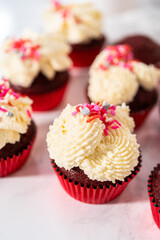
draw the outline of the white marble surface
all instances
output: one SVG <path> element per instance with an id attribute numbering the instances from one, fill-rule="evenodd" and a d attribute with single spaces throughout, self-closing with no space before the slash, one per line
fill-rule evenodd
<path id="1" fill-rule="evenodd" d="M 104 240 L 156 240 L 160 238 L 160 233 L 152 218 L 150 208 L 147 191 L 147 179 L 149 174 L 152 169 L 160 160 L 160 118 L 158 114 L 158 108 L 156 107 L 144 125 L 137 133 L 138 140 L 141 146 L 143 157 L 143 165 L 141 171 L 118 198 L 110 203 L 103 205 L 90 205 L 79 202 L 67 195 L 61 187 L 53 171 L 49 161 L 45 140 L 49 125 L 67 103 L 77 104 L 86 101 L 86 87 L 88 76 L 87 71 L 74 70 L 67 91 L 63 100 L 59 107 L 53 111 L 43 114 L 34 114 L 33 118 L 35 119 L 38 129 L 37 138 L 31 155 L 24 167 L 17 172 L 0 180 L 0 240 L 54 240 L 52 239 L 61 240 L 95 240 L 99 239 Z M 160 41 L 160 33 L 158 28 L 160 19 L 160 11 L 152 6 L 152 8 L 147 7 L 139 9 L 135 9 L 112 16 L 107 19 L 108 24 L 107 33 L 113 41 L 120 36 L 131 31 L 130 24 L 132 27 L 132 32 L 141 31 L 150 34 Z M 14 21 L 10 29 L 17 29 Z"/>

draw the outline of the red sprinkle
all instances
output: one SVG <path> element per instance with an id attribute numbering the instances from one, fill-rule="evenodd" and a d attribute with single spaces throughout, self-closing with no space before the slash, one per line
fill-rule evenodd
<path id="1" fill-rule="evenodd" d="M 95 116 L 91 116 L 89 119 L 88 118 L 86 122 L 88 123 L 97 118 L 100 118 L 100 115 L 93 115 Z"/>
<path id="2" fill-rule="evenodd" d="M 30 118 L 31 118 L 31 114 L 29 110 L 27 110 L 27 113 Z"/>
<path id="3" fill-rule="evenodd" d="M 81 104 L 80 106 L 79 104 L 76 108 L 77 112 L 80 112 L 80 108 L 82 108 Z"/>

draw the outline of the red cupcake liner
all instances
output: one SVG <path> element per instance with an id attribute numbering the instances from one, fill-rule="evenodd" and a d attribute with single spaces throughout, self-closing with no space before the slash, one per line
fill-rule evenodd
<path id="1" fill-rule="evenodd" d="M 92 63 L 97 55 L 98 55 L 102 48 L 105 43 L 106 45 L 106 39 L 104 36 L 104 38 L 99 44 L 98 42 L 96 46 L 92 46 L 79 48 L 73 48 L 70 54 L 69 55 L 73 62 L 73 66 L 76 67 L 89 67 Z"/>
<path id="2" fill-rule="evenodd" d="M 66 82 L 64 85 L 52 91 L 46 93 L 40 94 L 28 94 L 28 95 L 33 101 L 32 107 L 33 111 L 47 111 L 55 108 L 61 101 L 63 97 L 67 84 Z"/>
<path id="3" fill-rule="evenodd" d="M 156 169 L 157 168 L 156 166 L 152 172 L 151 170 L 151 175 L 149 177 L 148 184 L 147 188 L 148 186 L 148 192 L 150 203 L 152 214 L 153 218 L 159 229 L 160 229 L 160 206 L 159 208 L 155 201 L 155 199 L 153 195 L 152 187 L 151 185 L 152 175 Z"/>
<path id="4" fill-rule="evenodd" d="M 95 187 L 91 185 L 87 185 L 81 184 L 72 180 L 67 177 L 62 173 L 54 162 L 55 161 L 51 160 L 51 163 L 54 170 L 61 184 L 64 189 L 69 195 L 77 200 L 78 200 L 85 203 L 96 204 L 103 204 L 108 202 L 114 199 L 119 196 L 126 187 L 131 180 L 136 176 L 140 169 L 141 165 L 141 160 L 139 160 L 139 164 L 137 166 L 136 170 L 132 171 L 131 175 L 125 178 L 126 179 L 122 182 L 117 183 L 109 186 Z"/>
<path id="5" fill-rule="evenodd" d="M 24 150 L 17 155 L 13 155 L 12 157 L 7 157 L 6 159 L 0 158 L 0 177 L 4 177 L 18 170 L 26 161 L 29 155 L 33 145 L 34 139 L 27 145 L 27 146 Z"/>
<path id="6" fill-rule="evenodd" d="M 149 114 L 153 108 L 154 106 L 152 107 L 147 109 L 143 111 L 135 112 L 131 112 L 130 115 L 134 120 L 135 124 L 135 129 L 138 129 L 144 122 Z"/>

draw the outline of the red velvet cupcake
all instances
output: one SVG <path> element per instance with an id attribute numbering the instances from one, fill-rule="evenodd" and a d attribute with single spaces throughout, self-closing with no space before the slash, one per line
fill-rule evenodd
<path id="1" fill-rule="evenodd" d="M 150 177 L 149 175 L 148 186 L 148 191 L 149 197 L 151 208 L 152 213 L 154 220 L 160 230 L 160 164 L 158 164 L 151 173 Z"/>
<path id="2" fill-rule="evenodd" d="M 66 6 L 62 5 L 57 1 L 53 1 L 52 6 L 45 11 L 44 19 L 45 27 L 46 31 L 54 33 L 59 33 L 63 35 L 68 42 L 72 48 L 70 55 L 71 58 L 75 67 L 86 67 L 90 66 L 96 56 L 102 48 L 105 42 L 105 38 L 101 30 L 101 16 L 100 12 L 93 7 L 91 3 L 82 4 L 78 3 L 67 5 Z"/>
<path id="3" fill-rule="evenodd" d="M 129 115 L 129 108 L 125 105 L 116 107 L 113 105 L 103 104 L 87 104 L 75 106 L 68 105 L 50 127 L 49 133 L 47 135 L 47 144 L 52 166 L 55 171 L 62 186 L 69 195 L 78 200 L 86 203 L 99 204 L 106 203 L 118 197 L 128 184 L 136 175 L 139 172 L 141 164 L 141 159 L 139 149 L 139 145 L 137 144 L 136 137 L 132 132 L 134 128 L 134 121 Z"/>
<path id="4" fill-rule="evenodd" d="M 130 35 L 132 36 L 128 36 L 118 41 L 115 45 L 127 44 L 131 46 L 134 54 L 135 58 L 142 62 L 146 63 L 147 64 L 155 64 L 155 65 L 159 62 L 160 64 L 160 45 L 152 39 L 144 35 Z"/>
<path id="5" fill-rule="evenodd" d="M 4 77 L 8 78 L 10 82 L 11 86 L 15 91 L 19 92 L 24 95 L 28 95 L 33 101 L 33 110 L 38 111 L 44 111 L 52 109 L 56 107 L 61 101 L 63 96 L 69 79 L 69 75 L 68 70 L 71 65 L 71 61 L 68 56 L 70 49 L 68 45 L 63 41 L 62 37 L 49 34 L 39 36 L 36 34 L 31 33 L 26 36 L 22 38 L 17 39 L 13 39 L 13 38 L 5 40 L 0 52 L 0 71 Z"/>
<path id="6" fill-rule="evenodd" d="M 12 90 L 9 86 L 8 82 L 4 79 L 0 81 L 0 128 L 1 135 L 0 144 L 0 177 L 3 177 L 14 172 L 20 168 L 26 161 L 29 155 L 35 138 L 36 132 L 36 127 L 34 123 L 31 118 L 32 107 L 31 109 L 32 100 L 27 97 L 23 97 Z"/>
<path id="7" fill-rule="evenodd" d="M 88 92 L 88 96 L 91 102 L 96 101 L 112 103 L 116 105 L 122 104 L 123 102 L 129 105 L 131 112 L 131 116 L 135 119 L 136 128 L 140 127 L 152 109 L 155 105 L 157 101 L 158 96 L 156 88 L 158 81 L 160 77 L 160 71 L 153 65 L 147 65 L 139 61 L 134 58 L 133 53 L 129 45 L 117 45 L 115 46 L 109 46 L 104 49 L 97 57 L 93 63 L 90 69 L 90 74 Z"/>

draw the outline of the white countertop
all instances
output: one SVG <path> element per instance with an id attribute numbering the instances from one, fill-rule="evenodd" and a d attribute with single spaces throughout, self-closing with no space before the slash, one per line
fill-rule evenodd
<path id="1" fill-rule="evenodd" d="M 13 174 L 0 180 L 0 240 L 64 240 L 95 240 L 99 239 L 104 240 L 158 240 L 160 237 L 160 233 L 152 217 L 148 198 L 147 187 L 147 182 L 148 176 L 153 167 L 160 161 L 160 119 L 157 106 L 152 112 L 150 116 L 144 125 L 137 133 L 138 140 L 142 148 L 143 161 L 141 170 L 119 197 L 110 203 L 103 205 L 91 205 L 79 202 L 71 198 L 62 188 L 51 166 L 46 146 L 46 134 L 49 126 L 68 102 L 74 104 L 87 101 L 86 96 L 86 87 L 88 78 L 87 71 L 74 70 L 64 98 L 61 104 L 53 111 L 46 113 L 38 113 L 33 116 L 37 124 L 38 130 L 37 136 L 33 150 L 26 164 L 20 170 Z M 134 29 L 151 34 L 158 40 L 158 36 L 160 36 L 159 23 L 160 17 L 159 10 L 155 8 L 149 10 L 149 8 L 145 8 L 140 10 L 133 10 L 122 15 L 117 15 L 108 19 L 108 33 L 111 39 L 116 39 L 121 35 L 130 32 L 129 24 L 132 23 Z M 117 32 L 117 21 L 121 27 L 127 24 Z M 138 25 L 140 18 L 144 20 Z"/>

